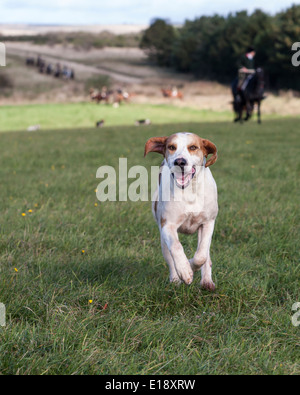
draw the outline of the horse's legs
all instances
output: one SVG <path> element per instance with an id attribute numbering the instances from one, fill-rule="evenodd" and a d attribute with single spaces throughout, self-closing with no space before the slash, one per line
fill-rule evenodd
<path id="1" fill-rule="evenodd" d="M 260 105 L 261 103 L 259 99 L 257 106 L 258 104 L 257 111 L 258 122 L 260 125 L 261 121 L 261 116 Z"/>
<path id="2" fill-rule="evenodd" d="M 239 113 L 239 119 L 240 123 L 243 123 L 243 117 L 242 119 L 243 111 L 243 106 L 241 106 Z"/>
<path id="3" fill-rule="evenodd" d="M 242 118 L 243 110 L 243 100 L 240 93 L 236 93 L 238 94 L 234 95 L 234 100 L 233 104 L 235 115 L 236 113 L 236 119 L 235 117 L 234 122 L 236 122 L 240 121 L 241 123 L 243 122 Z"/>
<path id="4" fill-rule="evenodd" d="M 246 100 L 246 116 L 244 120 L 246 121 L 251 117 L 252 107 L 251 109 L 251 104 L 249 100 Z"/>
<path id="5" fill-rule="evenodd" d="M 241 106 L 236 103 L 238 102 L 235 102 L 234 105 L 234 109 L 235 115 L 234 122 L 237 122 L 241 120 Z"/>

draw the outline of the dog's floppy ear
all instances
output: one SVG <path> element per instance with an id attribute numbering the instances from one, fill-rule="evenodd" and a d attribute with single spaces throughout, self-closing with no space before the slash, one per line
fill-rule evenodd
<path id="1" fill-rule="evenodd" d="M 148 140 L 145 145 L 144 157 L 150 152 L 155 152 L 159 153 L 163 155 L 165 154 L 166 141 L 168 137 L 153 137 Z"/>
<path id="2" fill-rule="evenodd" d="M 215 163 L 217 159 L 217 147 L 211 141 L 204 139 L 202 139 L 202 146 L 201 146 L 204 153 L 204 155 L 207 159 L 207 157 L 209 154 L 213 154 L 212 155 L 208 160 L 205 165 L 205 167 L 207 167 Z"/>

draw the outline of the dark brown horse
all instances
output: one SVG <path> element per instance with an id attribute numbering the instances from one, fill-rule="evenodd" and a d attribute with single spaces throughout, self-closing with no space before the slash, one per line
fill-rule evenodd
<path id="1" fill-rule="evenodd" d="M 232 87 L 232 92 L 234 100 L 233 103 L 233 108 L 236 115 L 234 122 L 243 122 L 243 120 L 247 121 L 251 117 L 253 113 L 254 105 L 257 104 L 257 119 L 258 123 L 261 123 L 261 101 L 265 99 L 264 92 L 264 74 L 262 69 L 258 68 L 253 75 L 249 78 L 249 82 L 244 90 L 238 89 L 238 83 L 237 79 L 233 82 Z M 246 115 L 244 119 L 242 118 L 244 110 L 246 111 Z"/>

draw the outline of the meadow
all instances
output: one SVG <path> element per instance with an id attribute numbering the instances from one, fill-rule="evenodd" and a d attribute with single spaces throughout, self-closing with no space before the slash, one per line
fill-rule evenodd
<path id="1" fill-rule="evenodd" d="M 0 134 L 1 217 L 0 222 L 0 301 L 6 305 L 6 326 L 0 328 L 0 374 L 198 374 L 299 374 L 299 328 L 292 325 L 292 305 L 299 300 L 299 206 L 299 119 L 266 120 L 261 126 L 252 121 L 241 126 L 225 121 L 200 123 L 188 115 L 184 117 L 177 108 L 177 118 L 144 127 L 121 126 L 123 108 L 115 114 L 115 124 L 101 129 L 93 129 L 96 115 L 90 117 L 92 127 L 82 124 L 74 104 L 77 129 L 70 129 L 67 118 L 59 124 L 61 129 L 51 130 L 51 117 L 40 132 L 9 132 Z M 168 283 L 168 270 L 161 254 L 158 230 L 152 216 L 150 202 L 98 202 L 95 191 L 100 181 L 96 179 L 97 167 L 104 165 L 118 167 L 119 157 L 128 157 L 128 167 L 136 165 L 159 165 L 162 157 L 153 153 L 143 159 L 144 144 L 149 137 L 164 135 L 184 130 L 194 132 L 214 142 L 219 149 L 219 158 L 211 169 L 218 185 L 219 199 L 219 212 L 212 244 L 213 278 L 217 288 L 212 294 L 199 288 L 200 274 L 196 275 L 192 286 L 176 286 Z M 1 130 L 18 130 L 13 113 L 2 109 Z M 180 237 L 189 258 L 194 252 L 197 242 L 196 235 Z M 24 111 L 18 115 L 26 127 L 30 118 Z M 63 105 L 57 105 L 57 118 Z M 38 115 L 43 116 L 43 105 Z M 39 118 L 29 123 L 39 123 Z"/>
<path id="2" fill-rule="evenodd" d="M 79 103 L 56 103 L 1 106 L 0 111 L 1 117 L 0 132 L 5 131 L 22 131 L 27 130 L 27 126 L 39 124 L 42 129 L 48 130 L 59 129 L 92 128 L 95 126 L 96 122 L 102 119 L 105 121 L 105 126 L 123 126 L 121 125 L 135 126 L 135 121 L 141 119 L 149 119 L 155 124 L 159 124 L 183 122 L 199 122 L 200 118 L 203 121 L 224 121 L 232 119 L 232 113 L 228 111 L 216 112 L 195 109 L 188 107 L 177 107 L 171 104 L 148 104 L 130 103 L 130 106 L 122 104 L 116 109 L 112 105 L 98 104 L 87 102 Z"/>
<path id="3" fill-rule="evenodd" d="M 85 128 L 91 128 L 95 127 L 96 122 L 103 119 L 105 122 L 105 126 L 135 126 L 135 121 L 142 119 L 150 119 L 152 123 L 158 127 L 162 124 L 168 124 L 198 122 L 219 122 L 230 121 L 234 118 L 231 110 L 216 111 L 194 108 L 183 103 L 178 104 L 169 102 L 165 104 L 159 103 L 138 103 L 122 104 L 116 108 L 111 105 L 97 104 L 88 101 L 76 103 L 56 103 L 34 104 L 4 105 L 0 106 L 0 114 L 1 118 L 0 127 L 0 132 L 13 131 L 26 131 L 29 126 L 39 124 L 42 130 Z M 263 113 L 263 120 L 286 119 L 287 117 L 280 115 Z M 256 120 L 256 114 L 252 117 Z M 295 118 L 299 118 L 299 113 Z"/>

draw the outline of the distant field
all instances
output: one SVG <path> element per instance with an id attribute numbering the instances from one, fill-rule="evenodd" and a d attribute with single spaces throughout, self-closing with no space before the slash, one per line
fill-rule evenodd
<path id="1" fill-rule="evenodd" d="M 0 32 L 5 36 L 29 36 L 49 34 L 68 33 L 73 33 L 84 32 L 89 33 L 98 34 L 105 31 L 116 34 L 123 34 L 138 33 L 147 28 L 149 25 L 131 25 L 127 24 L 109 25 L 64 25 L 66 26 L 60 25 L 44 25 L 10 24 L 0 24 Z"/>
<path id="2" fill-rule="evenodd" d="M 94 103 L 84 102 L 86 103 L 72 103 L 40 104 L 8 106 L 0 106 L 0 114 L 1 118 L 0 127 L 0 132 L 7 131 L 25 131 L 29 125 L 40 124 L 42 130 L 55 129 L 93 128 L 98 120 L 105 119 L 105 126 L 112 126 L 123 125 L 134 126 L 135 120 L 149 118 L 153 124 L 179 123 L 194 122 L 211 122 L 232 121 L 234 115 L 229 111 L 222 111 L 198 110 L 194 108 L 186 107 L 180 107 L 170 104 L 149 105 L 136 103 L 122 104 L 117 108 L 104 104 L 98 105 Z M 267 119 L 282 118 L 282 116 L 270 115 L 263 115 L 263 119 Z M 250 123 L 253 124 L 256 116 Z"/>
<path id="3" fill-rule="evenodd" d="M 114 126 L 98 130 L 79 127 L 92 125 L 106 110 L 111 117 L 108 123 L 131 122 L 136 118 L 150 114 L 137 105 L 131 113 L 123 107 L 117 109 L 82 104 L 71 106 L 55 105 L 35 111 L 36 107 L 1 108 L 1 129 L 15 130 L 40 121 L 44 131 L 33 133 L 0 133 L 1 220 L 0 225 L 0 301 L 6 305 L 6 327 L 0 327 L 0 374 L 299 374 L 299 328 L 292 325 L 292 304 L 300 302 L 299 285 L 299 122 L 295 119 L 279 119 L 258 125 L 254 122 L 238 125 L 230 122 L 188 123 L 180 109 L 147 106 L 152 118 L 170 112 L 169 122 L 181 122 L 139 128 Z M 96 169 L 102 165 L 118 166 L 119 157 L 128 157 L 128 167 L 140 164 L 148 167 L 161 164 L 161 156 L 153 153 L 143 159 L 144 144 L 148 138 L 184 130 L 192 131 L 212 140 L 218 146 L 219 158 L 211 169 L 218 185 L 220 209 L 212 244 L 213 277 L 217 287 L 213 294 L 199 289 L 200 278 L 197 274 L 192 285 L 176 287 L 168 283 L 168 272 L 161 253 L 158 230 L 151 214 L 150 202 L 97 202 L 95 191 L 100 180 L 96 180 Z M 187 255 L 191 257 L 198 243 L 195 235 L 181 238 Z M 60 124 L 73 130 L 48 131 L 47 127 L 56 127 Z M 200 121 L 201 112 L 193 112 L 193 119 Z"/>
<path id="4" fill-rule="evenodd" d="M 183 122 L 218 121 L 232 120 L 232 114 L 229 112 L 213 112 L 205 110 L 198 110 L 190 108 L 180 108 L 170 105 L 123 104 L 116 108 L 111 105 L 88 103 L 75 103 L 71 104 L 56 104 L 34 105 L 8 106 L 0 106 L 0 112 L 1 116 L 0 131 L 11 131 L 26 130 L 29 125 L 40 124 L 42 129 L 56 129 L 86 127 L 94 127 L 97 120 L 105 119 L 105 126 L 128 125 L 134 126 L 134 122 L 139 119 L 149 118 L 154 124 Z"/>

